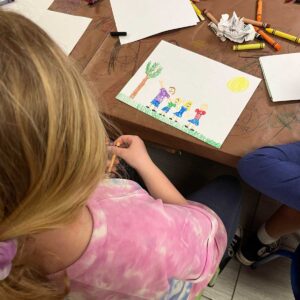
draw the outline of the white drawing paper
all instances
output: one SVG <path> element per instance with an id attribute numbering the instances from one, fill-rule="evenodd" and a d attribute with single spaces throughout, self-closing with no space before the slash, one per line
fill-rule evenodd
<path id="1" fill-rule="evenodd" d="M 15 1 L 10 3 L 4 6 L 6 7 L 10 6 L 10 9 L 18 10 L 20 7 L 31 7 L 43 9 L 48 9 L 53 2 L 55 0 L 17 0 Z"/>
<path id="2" fill-rule="evenodd" d="M 35 23 L 48 33 L 51 38 L 56 42 L 67 55 L 69 55 L 85 31 L 92 20 L 91 18 L 76 16 L 48 10 L 48 8 L 54 0 L 23 0 L 21 1 L 16 1 L 7 5 L 3 6 L 4 9 L 16 12 L 23 15 Z"/>
<path id="3" fill-rule="evenodd" d="M 157 119 L 215 147 L 220 148 L 236 121 L 253 94 L 261 80 L 258 78 L 195 53 L 166 42 L 162 40 L 156 48 L 117 96 L 117 99 Z"/>
<path id="4" fill-rule="evenodd" d="M 269 94 L 273 102 L 282 101 L 300 100 L 300 86 L 299 82 L 300 58 L 300 53 L 293 53 L 289 54 L 285 54 L 268 56 L 260 57 L 260 62 L 263 73 L 269 93 Z"/>
<path id="5" fill-rule="evenodd" d="M 199 20 L 189 0 L 110 0 L 116 25 L 118 31 L 127 32 L 127 36 L 120 37 L 120 43 L 124 44 L 132 42 L 169 30 L 196 25 L 199 21 Z"/>

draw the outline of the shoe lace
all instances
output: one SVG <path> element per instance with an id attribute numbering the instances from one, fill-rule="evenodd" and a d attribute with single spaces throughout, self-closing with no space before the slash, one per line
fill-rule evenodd
<path id="1" fill-rule="evenodd" d="M 278 240 L 271 244 L 267 245 L 265 245 L 258 250 L 257 254 L 259 257 L 263 257 L 267 256 L 272 253 L 276 251 L 277 250 L 278 250 L 280 243 L 280 241 Z"/>
<path id="2" fill-rule="evenodd" d="M 266 252 L 271 253 L 276 251 L 276 249 L 277 251 L 280 245 L 280 240 L 278 240 L 276 241 L 275 242 L 271 244 L 266 246 Z"/>

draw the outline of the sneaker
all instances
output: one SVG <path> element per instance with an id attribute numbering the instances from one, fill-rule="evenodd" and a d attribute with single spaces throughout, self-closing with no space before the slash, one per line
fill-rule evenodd
<path id="1" fill-rule="evenodd" d="M 242 228 L 240 227 L 238 227 L 232 240 L 226 251 L 222 260 L 220 263 L 219 267 L 220 269 L 220 273 L 221 273 L 230 260 L 234 257 L 240 247 L 242 238 Z"/>
<path id="2" fill-rule="evenodd" d="M 231 243 L 228 248 L 228 255 L 232 257 L 236 254 L 240 247 L 242 239 L 243 232 L 241 227 L 238 227 L 236 231 L 233 239 Z"/>
<path id="3" fill-rule="evenodd" d="M 243 243 L 241 248 L 240 248 L 236 254 L 236 259 L 237 257 L 238 261 L 244 265 L 249 266 L 267 256 L 278 250 L 280 245 L 280 241 L 279 240 L 271 244 L 264 244 L 258 239 L 257 234 L 253 234 L 247 241 Z"/>

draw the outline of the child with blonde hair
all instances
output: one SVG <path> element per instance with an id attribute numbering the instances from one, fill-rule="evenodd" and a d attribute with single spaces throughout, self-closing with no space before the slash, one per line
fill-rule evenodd
<path id="1" fill-rule="evenodd" d="M 151 160 L 141 139 L 135 136 L 121 136 L 114 143 L 120 143 L 121 147 L 112 146 L 110 150 L 124 160 L 139 173 L 148 189 L 149 194 L 133 181 L 121 179 L 105 179 L 105 170 L 107 163 L 107 135 L 96 106 L 84 82 L 70 61 L 47 35 L 44 31 L 21 15 L 0 11 L 0 242 L 0 299 L 10 300 L 27 299 L 86 299 L 92 300 L 121 299 L 191 299 L 205 287 L 217 269 L 227 244 L 226 227 L 230 243 L 237 222 L 240 203 L 240 192 L 237 184 L 233 179 L 221 178 L 194 194 L 188 199 L 203 202 L 207 205 L 187 201 L 177 190 Z M 219 213 L 219 217 L 208 206 Z"/>

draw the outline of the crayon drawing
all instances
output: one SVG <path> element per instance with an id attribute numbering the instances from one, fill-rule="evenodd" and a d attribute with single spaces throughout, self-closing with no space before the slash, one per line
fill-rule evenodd
<path id="1" fill-rule="evenodd" d="M 144 86 L 146 83 L 148 79 L 152 79 L 155 78 L 161 74 L 162 68 L 159 63 L 153 63 L 152 65 L 151 61 L 149 61 L 146 66 L 145 72 L 145 76 L 139 84 L 130 95 L 130 98 L 134 99 L 136 96 Z"/>
<path id="2" fill-rule="evenodd" d="M 174 112 L 172 117 L 170 117 L 170 119 L 174 119 L 175 122 L 179 122 L 180 119 L 183 118 L 183 115 L 190 110 L 191 107 L 193 103 L 192 101 L 185 101 L 181 106 L 179 110 L 176 112 Z"/>
<path id="3" fill-rule="evenodd" d="M 177 109 L 182 102 L 182 99 L 180 98 L 172 98 L 170 99 L 169 99 L 167 104 L 161 109 L 160 115 L 167 116 L 168 114 L 168 116 L 176 109 Z"/>
<path id="4" fill-rule="evenodd" d="M 162 103 L 163 102 L 171 97 L 171 95 L 174 95 L 176 91 L 176 88 L 174 87 L 169 87 L 168 92 L 166 89 L 164 86 L 164 85 L 163 81 L 160 81 L 160 89 L 158 93 L 155 97 L 150 103 L 150 104 L 146 106 L 151 109 L 153 110 L 151 111 L 157 111 L 157 110 Z"/>
<path id="5" fill-rule="evenodd" d="M 195 115 L 192 119 L 188 120 L 188 123 L 184 126 L 187 128 L 191 129 L 192 131 L 196 131 L 199 126 L 200 122 L 200 118 L 205 115 L 208 108 L 208 105 L 206 104 L 202 104 L 200 107 L 195 110 Z"/>
<path id="6" fill-rule="evenodd" d="M 227 88 L 231 91 L 235 93 L 238 93 L 243 92 L 247 90 L 249 86 L 249 82 L 246 77 L 241 76 L 237 76 L 239 77 L 235 77 L 229 80 L 227 84 Z"/>
<path id="7" fill-rule="evenodd" d="M 115 98 L 157 119 L 163 123 L 180 130 L 215 147 L 220 148 L 237 119 L 259 84 L 260 79 L 240 71 L 169 43 L 162 41 L 121 91 Z"/>

